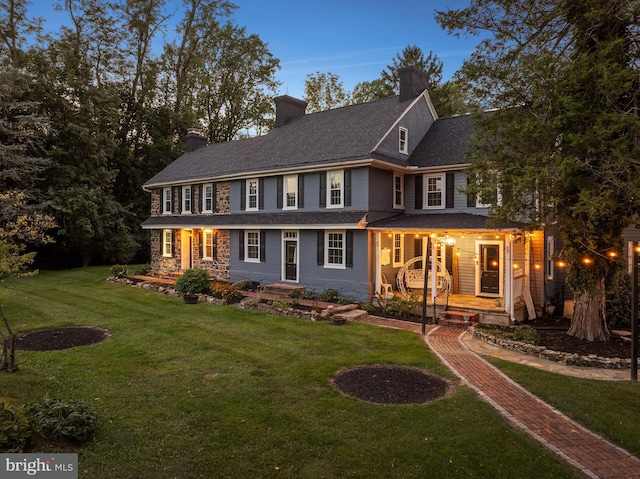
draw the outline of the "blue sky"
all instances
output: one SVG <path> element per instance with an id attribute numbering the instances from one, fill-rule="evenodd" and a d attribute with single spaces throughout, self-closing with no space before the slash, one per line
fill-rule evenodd
<path id="1" fill-rule="evenodd" d="M 268 46 L 273 55 L 281 60 L 281 68 L 276 77 L 283 83 L 278 93 L 300 98 L 304 97 L 304 84 L 308 74 L 329 72 L 338 75 L 346 91 L 351 91 L 359 81 L 378 79 L 380 73 L 406 45 L 418 45 L 426 55 L 430 51 L 436 53 L 444 65 L 443 76 L 447 80 L 462 64 L 463 60 L 469 57 L 479 39 L 475 37 L 456 38 L 445 33 L 434 20 L 434 10 L 458 9 L 468 5 L 470 0 L 234 0 L 238 8 L 233 15 L 237 23 L 246 27 L 248 33 L 258 35 Z M 31 12 L 47 19 L 46 28 L 57 29 L 63 20 L 58 12 L 52 12 L 55 1 L 32 0 Z M 168 9 L 172 10 L 183 3 L 179 0 L 167 0 Z"/>

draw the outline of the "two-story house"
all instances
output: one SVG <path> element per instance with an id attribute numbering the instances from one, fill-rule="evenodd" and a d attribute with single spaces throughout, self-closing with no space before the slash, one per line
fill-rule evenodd
<path id="1" fill-rule="evenodd" d="M 232 282 L 247 279 L 265 284 L 287 283 L 318 291 L 334 288 L 342 296 L 364 301 L 377 294 L 406 294 L 424 283 L 423 258 L 429 258 L 433 269 L 426 277 L 433 298 L 445 288 L 453 305 L 455 297 L 490 300 L 491 308 L 509 319 L 524 317 L 544 301 L 542 231 L 526 235 L 512 228 L 493 230 L 484 227 L 489 207 L 465 195 L 465 144 L 474 127 L 470 115 L 439 119 L 429 97 L 426 74 L 411 66 L 400 70 L 400 96 L 305 115 L 306 102 L 287 96 L 276 97 L 276 127 L 266 135 L 211 146 L 194 130 L 187 135 L 187 152 L 143 185 L 151 195 L 151 216 L 141 225 L 151 233 L 151 263 L 155 270 L 178 271 L 193 267 L 206 268 L 214 278 Z"/>

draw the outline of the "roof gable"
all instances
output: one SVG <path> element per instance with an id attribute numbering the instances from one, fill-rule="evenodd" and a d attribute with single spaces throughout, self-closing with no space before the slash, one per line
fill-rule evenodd
<path id="1" fill-rule="evenodd" d="M 426 133 L 409 158 L 408 165 L 422 167 L 433 167 L 462 165 L 468 163 L 465 154 L 467 150 L 467 143 L 473 131 L 474 126 L 472 115 L 458 116 L 438 119 Z"/>

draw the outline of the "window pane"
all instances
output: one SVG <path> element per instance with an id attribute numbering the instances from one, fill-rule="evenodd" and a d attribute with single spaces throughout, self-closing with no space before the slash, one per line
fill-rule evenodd
<path id="1" fill-rule="evenodd" d="M 247 232 L 247 258 L 252 259 L 259 259 L 259 232 Z"/>
<path id="2" fill-rule="evenodd" d="M 204 207 L 205 211 L 210 211 L 212 210 L 213 202 L 213 189 L 211 185 L 206 185 L 204 189 Z"/>
<path id="3" fill-rule="evenodd" d="M 329 205 L 342 205 L 342 172 L 330 173 L 330 198 Z"/>
<path id="4" fill-rule="evenodd" d="M 250 180 L 248 183 L 248 208 L 253 209 L 257 209 L 258 205 L 258 184 L 257 180 Z"/>
<path id="5" fill-rule="evenodd" d="M 343 233 L 328 233 L 328 251 L 327 260 L 329 264 L 334 264 L 343 265 Z"/>

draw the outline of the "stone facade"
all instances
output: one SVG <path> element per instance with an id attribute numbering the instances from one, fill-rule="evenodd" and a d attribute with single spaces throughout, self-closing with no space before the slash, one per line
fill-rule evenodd
<path id="1" fill-rule="evenodd" d="M 206 269 L 212 278 L 222 281 L 230 281 L 230 234 L 228 230 L 215 230 L 215 256 L 212 260 L 202 258 L 202 243 L 204 231 L 200 228 L 191 229 L 192 246 L 192 262 L 193 267 Z M 155 274 L 164 275 L 182 270 L 182 243 L 183 237 L 181 229 L 173 229 L 173 253 L 171 258 L 162 255 L 163 243 L 163 230 L 151 230 L 150 244 L 151 250 L 151 269 Z M 229 214 L 230 208 L 230 186 L 229 182 L 216 183 L 215 215 Z M 162 216 L 161 189 L 154 189 L 151 193 L 151 216 L 157 217 Z M 200 207 L 200 188 L 194 188 L 193 201 L 193 214 L 201 214 Z M 181 206 L 179 202 L 179 187 L 172 187 L 173 212 L 180 211 Z M 171 216 L 177 216 L 181 213 L 172 213 Z"/>

